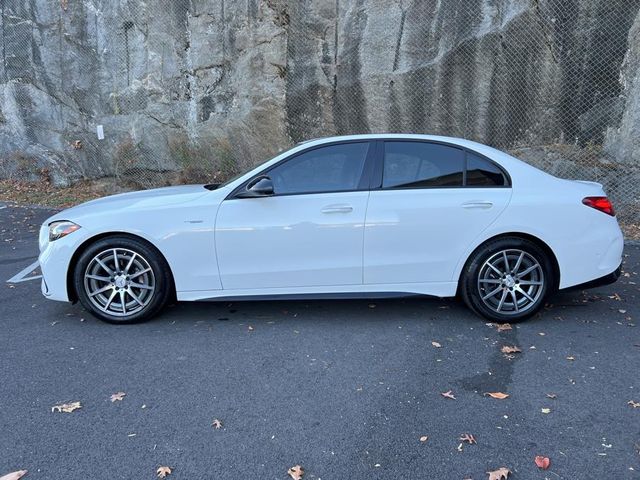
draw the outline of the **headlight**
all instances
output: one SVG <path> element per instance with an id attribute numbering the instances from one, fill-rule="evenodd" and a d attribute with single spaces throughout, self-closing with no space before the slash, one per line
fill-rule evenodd
<path id="1" fill-rule="evenodd" d="M 68 221 L 58 221 L 50 224 L 49 227 L 49 241 L 51 242 L 59 239 L 76 231 L 82 227 L 72 222 Z"/>

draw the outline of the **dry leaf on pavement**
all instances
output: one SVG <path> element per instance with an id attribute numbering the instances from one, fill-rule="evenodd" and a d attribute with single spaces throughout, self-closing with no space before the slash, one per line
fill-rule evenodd
<path id="1" fill-rule="evenodd" d="M 544 414 L 549 414 L 551 411 L 551 409 L 549 408 L 541 408 L 541 412 Z"/>
<path id="2" fill-rule="evenodd" d="M 632 400 L 631 400 L 627 403 L 633 408 L 640 408 L 640 402 L 636 402 Z"/>
<path id="3" fill-rule="evenodd" d="M 304 470 L 302 466 L 298 465 L 297 465 L 288 469 L 287 474 L 294 480 L 301 480 L 304 474 Z"/>
<path id="4" fill-rule="evenodd" d="M 51 411 L 53 412 L 57 411 L 61 413 L 63 412 L 66 413 L 70 413 L 77 409 L 81 409 L 81 403 L 79 402 L 72 402 L 72 403 L 56 405 L 52 407 Z"/>
<path id="5" fill-rule="evenodd" d="M 118 401 L 122 401 L 126 394 L 125 392 L 118 392 L 116 393 L 111 395 L 110 399 L 112 403 Z"/>
<path id="6" fill-rule="evenodd" d="M 27 474 L 27 470 L 20 470 L 2 476 L 1 478 L 0 476 L 0 480 L 18 480 Z"/>
<path id="7" fill-rule="evenodd" d="M 465 433 L 466 434 L 462 434 L 459 439 L 462 442 L 466 442 L 470 444 L 475 444 L 477 443 L 473 435 Z"/>
<path id="8" fill-rule="evenodd" d="M 567 356 L 566 359 L 570 361 L 574 361 L 575 359 L 575 357 L 571 356 Z"/>
<path id="9" fill-rule="evenodd" d="M 446 398 L 453 399 L 455 400 L 456 398 L 453 393 L 452 390 L 449 390 L 449 391 L 441 393 L 442 396 Z"/>
<path id="10" fill-rule="evenodd" d="M 433 341 L 431 342 L 432 346 L 433 346 L 437 348 L 441 348 L 442 346 L 439 342 Z"/>
<path id="11" fill-rule="evenodd" d="M 488 396 L 489 396 L 495 399 L 501 399 L 499 400 L 505 399 L 509 397 L 509 394 L 507 394 L 500 392 L 488 392 L 483 395 Z"/>
<path id="12" fill-rule="evenodd" d="M 213 420 L 212 424 L 213 428 L 217 429 L 221 429 L 222 427 L 222 422 L 218 419 L 217 418 Z"/>
<path id="13" fill-rule="evenodd" d="M 509 474 L 511 473 L 509 469 L 505 467 L 502 467 L 494 471 L 487 472 L 485 472 L 489 474 L 488 480 L 505 480 L 507 479 Z"/>
<path id="14" fill-rule="evenodd" d="M 419 440 L 423 443 L 427 441 L 429 437 L 425 435 L 426 436 L 421 436 Z"/>
<path id="15" fill-rule="evenodd" d="M 546 394 L 547 397 L 551 399 L 556 399 L 557 397 L 557 395 L 552 393 L 550 394 Z"/>
<path id="16" fill-rule="evenodd" d="M 160 478 L 165 478 L 172 473 L 172 469 L 170 467 L 166 466 L 159 466 L 156 472 L 159 479 Z"/>
<path id="17" fill-rule="evenodd" d="M 512 330 L 512 328 L 510 324 L 509 323 L 506 323 L 502 324 L 497 324 L 497 330 L 498 332 Z"/>
<path id="18" fill-rule="evenodd" d="M 549 468 L 550 464 L 550 460 L 548 457 L 540 456 L 536 456 L 534 460 L 537 467 L 543 470 L 547 470 Z"/>
<path id="19" fill-rule="evenodd" d="M 520 353 L 521 351 L 521 349 L 519 347 L 515 346 L 504 346 L 501 348 L 501 352 L 507 354 Z"/>

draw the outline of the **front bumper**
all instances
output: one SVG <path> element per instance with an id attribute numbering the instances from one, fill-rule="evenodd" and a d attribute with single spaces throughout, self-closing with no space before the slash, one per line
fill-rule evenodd
<path id="1" fill-rule="evenodd" d="M 581 290 L 594 288 L 611 284 L 615 283 L 621 275 L 621 270 L 622 264 L 620 264 L 615 271 L 603 276 L 593 280 L 577 285 L 562 289 L 563 291 L 572 290 Z"/>

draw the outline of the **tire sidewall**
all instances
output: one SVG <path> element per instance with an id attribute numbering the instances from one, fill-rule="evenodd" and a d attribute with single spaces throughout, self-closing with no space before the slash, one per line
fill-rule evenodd
<path id="1" fill-rule="evenodd" d="M 82 252 L 73 270 L 73 283 L 78 298 L 82 305 L 96 317 L 107 322 L 117 324 L 130 324 L 148 320 L 162 309 L 169 299 L 172 286 L 170 272 L 165 260 L 157 250 L 144 242 L 125 236 L 114 236 L 101 239 L 92 244 Z M 96 254 L 111 248 L 120 248 L 130 250 L 143 256 L 148 262 L 153 272 L 155 279 L 155 291 L 150 303 L 141 310 L 129 316 L 121 317 L 111 316 L 97 308 L 90 300 L 85 290 L 84 281 L 84 275 L 87 267 Z"/>
<path id="2" fill-rule="evenodd" d="M 462 295 L 465 302 L 474 312 L 490 320 L 502 323 L 507 322 L 515 323 L 529 318 L 537 313 L 544 305 L 546 299 L 553 289 L 556 281 L 552 262 L 548 255 L 542 248 L 532 241 L 516 237 L 505 237 L 487 243 L 481 246 L 472 254 L 465 267 L 461 284 Z M 533 306 L 520 314 L 506 315 L 497 313 L 484 304 L 477 286 L 480 270 L 485 261 L 498 252 L 509 249 L 518 249 L 526 252 L 531 255 L 539 262 L 544 274 L 544 284 L 541 294 Z"/>

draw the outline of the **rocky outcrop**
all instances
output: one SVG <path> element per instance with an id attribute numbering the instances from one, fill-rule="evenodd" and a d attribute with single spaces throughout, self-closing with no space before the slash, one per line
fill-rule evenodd
<path id="1" fill-rule="evenodd" d="M 58 184 L 82 177 L 173 171 L 198 163 L 231 170 L 247 167 L 296 141 L 329 134 L 392 131 L 437 133 L 474 138 L 503 148 L 542 144 L 603 145 L 620 161 L 638 162 L 639 99 L 638 20 L 639 0 L 420 0 L 160 0 L 152 3 L 142 0 L 3 0 L 0 4 L 1 29 L 0 96 L 0 176 L 34 176 L 44 167 Z M 105 139 L 97 139 L 96 126 L 103 125 Z"/>

